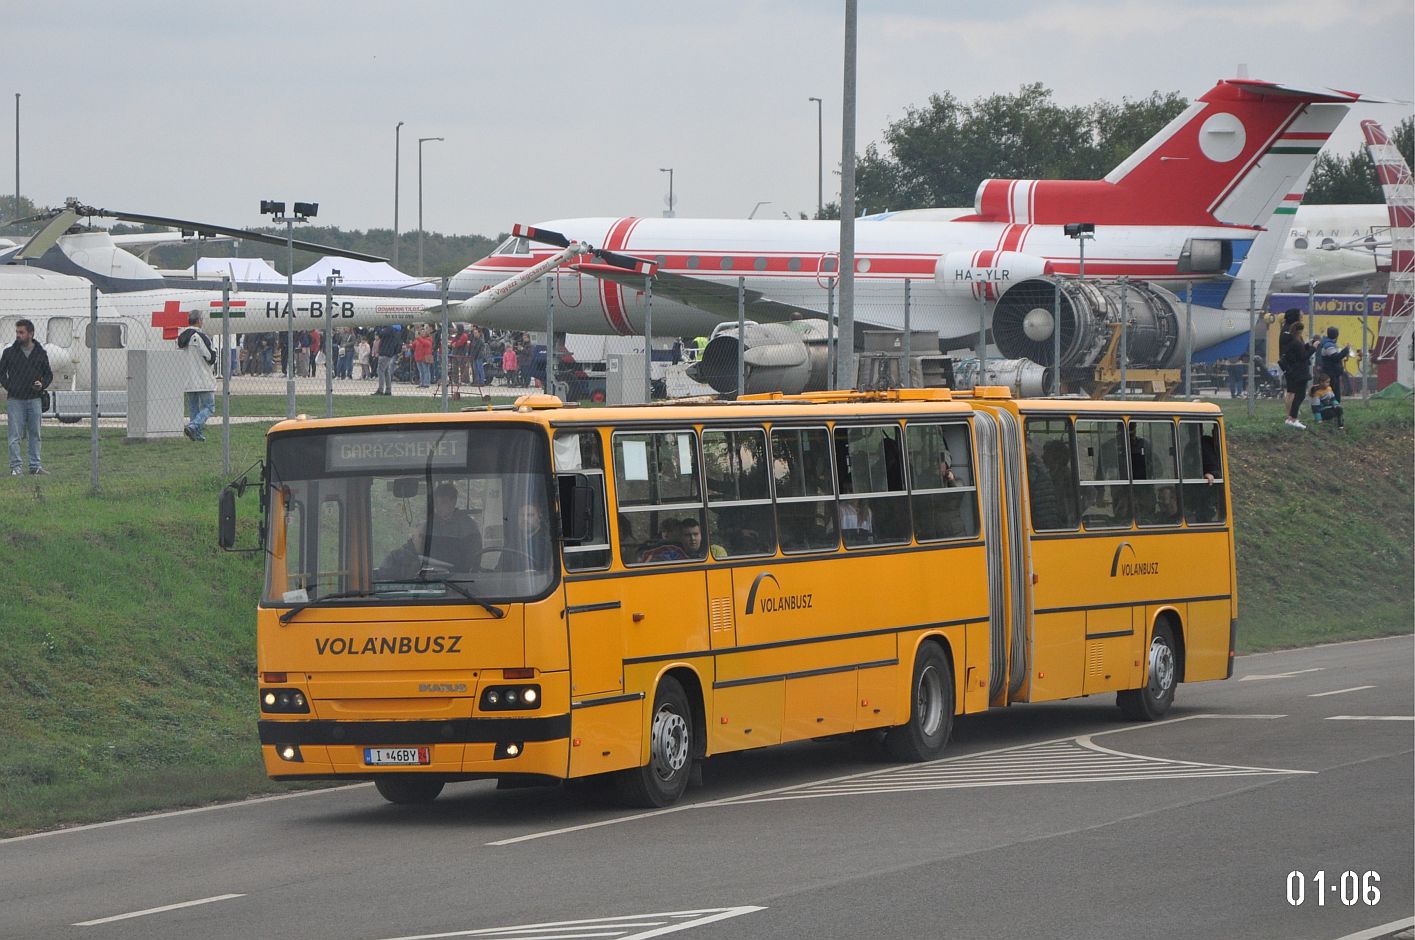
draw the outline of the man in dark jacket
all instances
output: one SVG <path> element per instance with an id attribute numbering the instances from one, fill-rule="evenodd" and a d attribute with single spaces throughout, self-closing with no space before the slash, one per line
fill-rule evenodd
<path id="1" fill-rule="evenodd" d="M 45 350 L 34 338 L 34 324 L 26 318 L 15 322 L 16 340 L 0 354 L 0 385 L 8 395 L 7 414 L 10 475 L 19 477 L 22 473 L 20 441 L 25 435 L 28 439 L 29 473 L 34 474 L 48 473 L 42 466 L 40 444 L 41 396 L 54 379 Z"/>

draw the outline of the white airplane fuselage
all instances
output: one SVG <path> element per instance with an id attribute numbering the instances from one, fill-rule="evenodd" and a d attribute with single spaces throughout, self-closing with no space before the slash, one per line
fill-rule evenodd
<path id="1" fill-rule="evenodd" d="M 858 324 L 896 330 L 904 328 L 905 282 L 909 283 L 909 328 L 938 332 L 945 340 L 977 335 L 980 316 L 1010 284 L 1045 273 L 1072 275 L 1080 273 L 1079 244 L 1056 225 L 941 221 L 906 222 L 866 220 L 856 224 L 855 320 Z M 775 302 L 826 312 L 832 288 L 838 294 L 838 221 L 592 218 L 549 221 L 538 227 L 656 263 L 661 273 L 691 277 L 734 291 L 738 284 Z M 1187 241 L 1203 239 L 1250 243 L 1257 232 L 1237 227 L 1165 226 L 1100 227 L 1085 249 L 1085 276 L 1146 280 L 1183 290 L 1183 283 L 1213 277 L 1181 273 L 1176 262 Z M 568 332 L 643 335 L 650 300 L 645 291 L 566 268 L 552 276 L 555 327 Z M 547 254 L 550 250 L 514 239 L 453 277 L 452 288 L 474 292 Z M 652 324 L 655 335 L 702 336 L 727 317 L 657 294 L 652 297 Z M 543 330 L 547 311 L 547 290 L 534 286 L 484 314 L 478 322 L 498 328 Z M 998 266 L 989 264 L 988 254 L 1010 252 Z M 975 256 L 974 268 L 949 263 Z"/>

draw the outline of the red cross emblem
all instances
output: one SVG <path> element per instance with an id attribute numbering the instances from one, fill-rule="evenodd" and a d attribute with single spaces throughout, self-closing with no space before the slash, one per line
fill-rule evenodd
<path id="1" fill-rule="evenodd" d="M 182 310 L 180 302 L 175 300 L 164 302 L 163 310 L 152 312 L 152 326 L 161 328 L 164 339 L 174 340 L 178 338 L 180 330 L 188 326 L 188 314 Z"/>

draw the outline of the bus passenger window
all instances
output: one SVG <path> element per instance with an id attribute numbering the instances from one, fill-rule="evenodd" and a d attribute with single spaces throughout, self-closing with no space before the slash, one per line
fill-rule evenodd
<path id="1" fill-rule="evenodd" d="M 1066 418 L 1027 418 L 1026 423 L 1026 441 L 1029 500 L 1032 528 L 1037 531 L 1075 530 L 1079 522 L 1077 507 L 1077 472 L 1070 420 Z"/>
<path id="2" fill-rule="evenodd" d="M 1131 503 L 1128 464 L 1129 444 L 1123 420 L 1077 420 L 1075 426 L 1080 482 L 1080 500 L 1081 521 L 1087 529 L 1128 528 L 1132 525 L 1133 513 Z"/>
<path id="3" fill-rule="evenodd" d="M 686 430 L 665 432 L 615 433 L 613 442 L 621 558 L 625 564 L 654 564 L 704 559 L 706 552 L 703 536 L 703 502 L 695 432 Z"/>
<path id="4" fill-rule="evenodd" d="M 823 428 L 775 429 L 771 432 L 772 477 L 776 495 L 778 536 L 783 553 L 795 553 L 838 549 L 839 545 L 836 522 L 830 441 L 827 429 Z"/>
<path id="5" fill-rule="evenodd" d="M 847 548 L 870 545 L 903 543 L 910 539 L 910 522 L 904 485 L 900 425 L 890 424 L 864 427 L 836 427 L 835 432 L 836 456 L 840 495 L 840 528 Z"/>
<path id="6" fill-rule="evenodd" d="M 919 542 L 976 536 L 978 530 L 975 494 L 976 490 L 968 428 L 965 424 L 920 424 L 911 422 L 907 427 L 908 461 L 915 537 Z"/>
<path id="7" fill-rule="evenodd" d="M 1218 422 L 1214 421 L 1182 421 L 1179 426 L 1184 518 L 1190 525 L 1221 524 L 1227 519 Z"/>
<path id="8" fill-rule="evenodd" d="M 708 497 L 708 551 L 713 558 L 745 557 L 774 554 L 776 542 L 767 468 L 766 434 L 758 428 L 748 430 L 704 431 L 702 439 Z"/>
<path id="9" fill-rule="evenodd" d="M 606 568 L 610 562 L 605 493 L 605 484 L 601 442 L 598 434 L 593 431 L 557 431 L 554 440 L 555 471 L 559 474 L 580 474 L 588 480 L 594 494 L 590 539 L 578 544 L 565 543 L 563 549 L 564 566 L 568 572 Z"/>
<path id="10" fill-rule="evenodd" d="M 1176 453 L 1174 425 L 1172 421 L 1143 421 L 1133 420 L 1128 423 L 1136 518 L 1140 526 L 1176 526 L 1180 523 L 1178 462 Z"/>

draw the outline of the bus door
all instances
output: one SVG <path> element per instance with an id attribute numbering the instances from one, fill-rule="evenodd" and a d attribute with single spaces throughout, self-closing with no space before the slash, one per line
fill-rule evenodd
<path id="1" fill-rule="evenodd" d="M 605 486 L 601 441 L 597 432 L 590 430 L 563 430 L 556 433 L 554 440 L 556 473 L 577 474 L 588 481 L 595 497 L 590 540 L 563 547 L 565 620 L 568 637 L 572 700 L 623 690 L 624 615 L 619 598 L 619 585 L 614 579 L 596 578 L 592 574 L 607 569 L 610 563 Z"/>
<path id="2" fill-rule="evenodd" d="M 1004 564 L 1001 507 L 1001 466 L 998 443 L 998 423 L 994 412 L 981 410 L 976 413 L 974 423 L 978 454 L 978 483 L 982 529 L 987 557 L 989 628 L 989 660 L 988 699 L 991 704 L 1002 704 L 1006 701 L 1002 694 L 1006 673 L 1005 568 Z"/>

